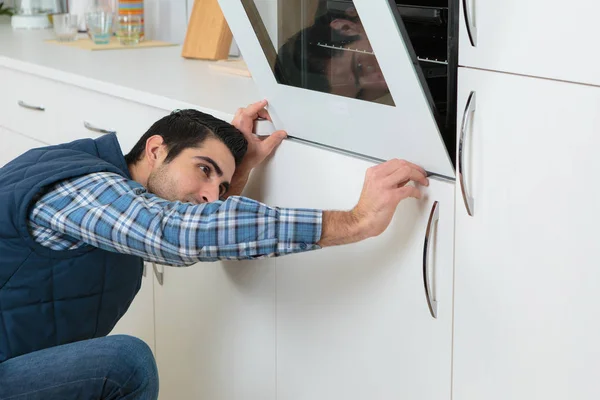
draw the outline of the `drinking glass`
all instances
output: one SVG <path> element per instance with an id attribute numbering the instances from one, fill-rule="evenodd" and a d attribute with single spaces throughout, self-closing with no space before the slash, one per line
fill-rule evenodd
<path id="1" fill-rule="evenodd" d="M 76 39 L 78 31 L 78 16 L 71 14 L 53 14 L 53 24 L 54 30 L 57 40 L 62 41 L 72 41 Z"/>
<path id="2" fill-rule="evenodd" d="M 95 11 L 86 13 L 86 20 L 88 31 L 91 36 L 92 40 L 97 44 L 108 44 L 110 40 L 113 14 L 111 12 L 103 11 Z"/>
<path id="3" fill-rule="evenodd" d="M 140 42 L 142 22 L 142 17 L 139 15 L 135 15 L 129 14 L 127 15 L 119 15 L 117 18 L 117 27 L 116 34 L 119 41 L 122 45 L 136 45 Z"/>

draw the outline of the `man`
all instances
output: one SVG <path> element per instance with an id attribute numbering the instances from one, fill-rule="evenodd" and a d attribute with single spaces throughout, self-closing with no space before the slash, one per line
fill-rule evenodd
<path id="1" fill-rule="evenodd" d="M 372 168 L 367 173 L 363 191 L 356 207 L 346 212 L 274 208 L 239 196 L 251 170 L 265 159 L 285 137 L 285 132 L 277 132 L 263 141 L 252 133 L 254 121 L 259 117 L 268 118 L 265 100 L 238 111 L 232 125 L 195 110 L 176 111 L 156 122 L 127 155 L 123 157 L 115 135 L 31 150 L 0 169 L 0 378 L 0 399 L 157 399 L 158 377 L 155 363 L 149 348 L 138 339 L 126 336 L 106 336 L 127 309 L 140 286 L 143 260 L 181 266 L 203 261 L 277 256 L 359 241 L 379 234 L 386 229 L 399 202 L 408 197 L 420 197 L 418 189 L 406 183 L 413 181 L 428 185 L 424 170 L 409 163 L 393 160 Z"/>

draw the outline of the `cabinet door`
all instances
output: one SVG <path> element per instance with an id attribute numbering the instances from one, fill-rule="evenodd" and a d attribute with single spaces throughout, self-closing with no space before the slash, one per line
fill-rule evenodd
<path id="1" fill-rule="evenodd" d="M 597 51 L 597 30 L 596 19 L 600 11 L 600 3 L 596 0 L 572 0 L 567 2 L 556 0 L 507 0 L 497 1 L 475 0 L 461 0 L 460 50 L 459 65 L 554 79 L 600 85 L 600 75 L 597 67 L 600 57 Z"/>
<path id="2" fill-rule="evenodd" d="M 462 68 L 459 74 L 459 104 L 465 104 L 471 92 L 475 92 L 476 111 L 467 119 L 463 175 L 467 182 L 466 188 L 473 198 L 473 216 L 469 216 L 457 187 L 454 361 L 454 400 L 561 399 L 591 400 L 600 398 L 600 384 L 596 376 L 600 368 L 600 324 L 596 318 L 600 285 L 600 248 L 598 244 L 597 226 L 600 219 L 600 192 L 594 178 L 600 168 L 597 150 L 600 145 L 600 88 Z"/>
<path id="3" fill-rule="evenodd" d="M 322 399 L 400 399 L 429 400 L 450 399 L 454 205 L 454 185 L 431 179 L 431 187 L 423 188 L 425 197 L 422 201 L 412 199 L 402 202 L 388 230 L 381 236 L 361 243 L 284 257 L 277 259 L 277 398 L 281 400 Z M 285 143 L 278 151 L 265 179 L 269 188 L 267 203 L 288 207 L 311 207 L 325 209 L 351 209 L 358 200 L 366 171 L 372 164 L 361 160 L 295 143 Z M 432 208 L 436 201 L 439 220 L 432 218 L 426 269 L 432 302 L 437 318 L 432 317 L 424 287 L 424 245 Z"/>
<path id="4" fill-rule="evenodd" d="M 275 311 L 275 282 L 274 263 L 271 259 L 256 262 L 201 263 L 187 268 L 162 267 L 164 282 L 155 286 L 156 334 L 156 356 L 160 379 L 160 399 L 266 400 L 276 400 Z"/>
<path id="5" fill-rule="evenodd" d="M 18 156 L 31 149 L 34 148 L 46 146 L 45 144 L 21 134 L 0 126 L 0 143 L 4 144 L 0 148 L 0 167 L 1 167 Z"/>
<path id="6" fill-rule="evenodd" d="M 155 350 L 154 333 L 154 289 L 153 268 L 152 263 L 145 263 L 141 288 L 124 316 L 119 321 L 111 333 L 112 334 L 127 334 L 141 339 L 148 344 L 153 351 Z"/>
<path id="7" fill-rule="evenodd" d="M 269 100 L 269 111 L 277 129 L 284 129 L 292 136 L 338 149 L 379 159 L 403 158 L 419 164 L 428 170 L 446 176 L 454 176 L 454 171 L 436 122 L 433 103 L 427 84 L 415 67 L 418 62 L 410 44 L 405 37 L 404 27 L 393 0 L 315 1 L 296 1 L 284 8 L 291 15 L 279 15 L 279 27 L 285 30 L 290 29 L 286 21 L 294 16 L 300 16 L 303 29 L 295 35 L 274 30 L 270 11 L 278 5 L 273 1 L 251 0 L 221 0 L 220 5 L 263 97 Z"/>

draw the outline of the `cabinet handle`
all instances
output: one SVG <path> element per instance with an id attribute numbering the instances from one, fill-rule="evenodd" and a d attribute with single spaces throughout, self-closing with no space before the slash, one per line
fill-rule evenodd
<path id="1" fill-rule="evenodd" d="M 164 271 L 159 271 L 155 263 L 152 263 L 154 273 L 156 277 L 159 284 L 160 285 L 162 286 L 164 282 Z"/>
<path id="2" fill-rule="evenodd" d="M 424 243 L 423 260 L 423 279 L 426 297 L 429 309 L 431 314 L 434 319 L 437 319 L 437 302 L 434 298 L 433 287 L 432 283 L 429 278 L 429 258 L 432 230 L 433 232 L 433 227 L 439 220 L 439 201 L 434 201 L 428 222 Z"/>
<path id="3" fill-rule="evenodd" d="M 116 134 L 117 132 L 113 130 L 108 130 L 96 127 L 86 121 L 84 121 L 84 125 L 88 130 L 103 134 Z"/>
<path id="4" fill-rule="evenodd" d="M 464 146 L 467 128 L 471 120 L 471 116 L 476 112 L 476 92 L 472 91 L 469 96 L 462 121 L 459 144 L 458 167 L 458 172 L 462 194 L 467 211 L 470 216 L 473 216 L 474 208 L 474 198 L 471 196 L 467 187 L 464 172 Z"/>
<path id="5" fill-rule="evenodd" d="M 24 101 L 20 100 L 18 101 L 18 105 L 24 108 L 25 108 L 37 111 L 45 111 L 45 107 L 43 106 L 37 106 L 26 103 Z"/>
<path id="6" fill-rule="evenodd" d="M 147 275 L 147 265 L 145 262 L 143 265 L 143 277 L 146 277 Z"/>
<path id="7" fill-rule="evenodd" d="M 474 10 L 470 10 L 469 5 L 469 0 L 463 0 L 463 6 L 464 16 L 466 24 L 467 30 L 472 47 L 477 47 L 477 28 L 475 24 L 475 15 Z"/>

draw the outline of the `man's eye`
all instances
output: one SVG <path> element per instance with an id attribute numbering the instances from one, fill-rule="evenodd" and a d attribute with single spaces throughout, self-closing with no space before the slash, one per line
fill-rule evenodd
<path id="1" fill-rule="evenodd" d="M 211 171 L 209 167 L 207 166 L 201 165 L 200 168 L 207 176 L 209 176 Z"/>

